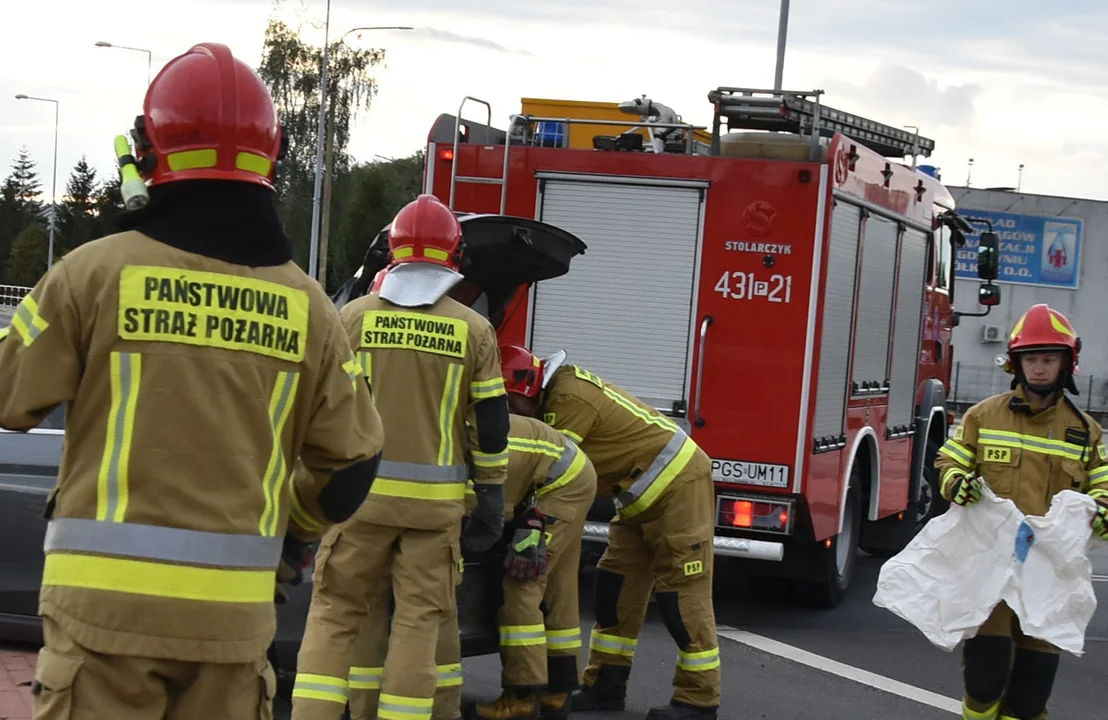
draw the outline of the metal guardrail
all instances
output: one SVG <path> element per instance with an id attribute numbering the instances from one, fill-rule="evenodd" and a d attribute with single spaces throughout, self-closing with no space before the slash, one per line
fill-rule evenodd
<path id="1" fill-rule="evenodd" d="M 33 288 L 20 286 L 7 285 L 0 285 L 0 307 L 4 306 L 17 307 L 22 300 Z"/>

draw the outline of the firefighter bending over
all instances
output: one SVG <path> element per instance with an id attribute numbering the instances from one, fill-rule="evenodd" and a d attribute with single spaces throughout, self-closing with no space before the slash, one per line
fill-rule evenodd
<path id="1" fill-rule="evenodd" d="M 1092 526 L 1099 537 L 1108 539 L 1108 457 L 1100 426 L 1065 395 L 1065 389 L 1077 394 L 1073 376 L 1077 371 L 1081 342 L 1068 319 L 1043 303 L 1033 306 L 1017 322 L 1009 338 L 1005 369 L 1014 375 L 1012 390 L 986 399 L 967 410 L 953 437 L 942 446 L 935 464 L 941 474 L 941 492 L 944 498 L 965 507 L 979 501 L 984 483 L 999 497 L 1010 499 L 1026 515 L 1046 515 L 1053 497 L 1062 490 L 1071 489 L 1089 493 L 1099 504 Z M 974 637 L 966 640 L 963 647 L 964 717 L 971 720 L 1041 720 L 1045 717 L 1059 661 L 1059 650 L 1049 643 L 1022 634 L 1017 616 L 1001 601 Z"/>
<path id="2" fill-rule="evenodd" d="M 539 417 L 574 440 L 593 462 L 598 475 L 598 493 L 614 498 L 618 513 L 611 523 L 608 546 L 599 562 L 595 587 L 595 624 L 591 632 L 589 664 L 583 675 L 583 688 L 572 696 L 573 711 L 622 711 L 631 665 L 652 589 L 667 628 L 679 648 L 671 704 L 649 710 L 648 718 L 670 719 L 715 717 L 720 699 L 720 659 L 712 601 L 714 494 L 709 458 L 676 424 L 620 388 L 573 364 L 563 364 L 564 352 L 542 362 L 520 345 L 501 347 L 505 376 L 538 368 L 545 382 L 508 395 L 514 413 Z"/>
<path id="3" fill-rule="evenodd" d="M 204 717 L 216 709 L 221 719 L 271 718 L 275 678 L 265 654 L 275 632 L 274 589 L 283 544 L 294 553 L 328 524 L 343 521 L 359 506 L 374 479 L 383 439 L 381 424 L 334 307 L 319 285 L 297 268 L 275 211 L 272 177 L 282 144 L 276 113 L 262 80 L 224 45 L 204 42 L 170 61 L 148 87 L 143 112 L 135 122 L 137 166 L 149 184 L 147 205 L 118 219 L 123 232 L 84 244 L 59 259 L 18 307 L 10 331 L 0 342 L 0 426 L 17 431 L 35 427 L 60 403 L 67 403 L 66 439 L 57 486 L 48 498 L 45 561 L 40 599 L 44 636 L 32 687 L 36 718 Z M 284 484 L 298 455 L 306 471 Z"/>
<path id="4" fill-rule="evenodd" d="M 503 485 L 507 470 L 508 415 L 495 332 L 487 320 L 445 294 L 461 279 L 462 231 L 455 214 L 431 195 L 422 195 L 399 211 L 388 233 L 392 263 L 376 290 L 344 306 L 340 313 L 364 376 L 370 380 L 387 437 L 379 478 L 365 503 L 349 521 L 328 532 L 317 553 L 312 600 L 293 690 L 293 720 L 339 720 L 346 704 L 353 646 L 367 610 L 367 602 L 377 586 L 391 581 L 397 609 L 381 678 L 377 717 L 383 720 L 418 720 L 430 718 L 437 679 L 435 641 L 446 616 L 457 613 L 455 588 L 462 559 L 457 540 L 467 478 L 465 424 L 472 410 L 480 445 L 475 451 L 477 504 L 462 540 L 469 550 L 486 550 L 502 536 L 504 517 Z"/>
<path id="5" fill-rule="evenodd" d="M 484 720 L 503 720 L 568 717 L 570 693 L 578 688 L 578 654 L 581 647 L 578 580 L 584 523 L 597 491 L 596 471 L 586 454 L 569 438 L 533 417 L 512 414 L 509 441 L 510 464 L 506 502 L 514 509 L 512 531 L 505 560 L 504 599 L 498 614 L 503 694 L 492 703 L 475 706 L 475 716 Z M 541 385 L 541 368 L 533 366 L 528 372 L 505 372 L 508 395 L 531 393 Z"/>

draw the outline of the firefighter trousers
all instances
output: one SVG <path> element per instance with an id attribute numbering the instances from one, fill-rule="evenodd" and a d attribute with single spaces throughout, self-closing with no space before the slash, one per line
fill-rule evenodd
<path id="1" fill-rule="evenodd" d="M 355 643 L 352 665 L 349 672 L 349 701 L 350 720 L 372 720 L 376 718 L 385 659 L 389 647 L 390 613 L 393 590 L 390 577 L 385 579 L 371 592 L 365 617 Z M 458 720 L 461 716 L 461 703 L 462 677 L 460 640 L 457 612 L 445 613 L 438 634 L 435 654 L 436 682 L 432 710 L 432 720 Z M 459 542 L 460 524 L 455 531 L 455 543 Z M 456 581 L 461 582 L 461 566 Z"/>
<path id="2" fill-rule="evenodd" d="M 599 698 L 624 699 L 630 670 L 652 590 L 667 630 L 678 646 L 672 702 L 711 709 L 719 705 L 721 689 L 720 658 L 712 598 L 714 513 L 714 490 L 708 457 L 699 450 L 653 505 L 632 520 L 616 517 L 610 525 L 609 543 L 598 564 L 595 585 L 595 623 L 590 636 L 589 662 L 581 683 Z"/>
<path id="3" fill-rule="evenodd" d="M 68 720 L 73 717 L 88 720 L 187 720 L 210 716 L 214 708 L 220 717 L 229 720 L 273 720 L 272 702 L 276 689 L 276 679 L 272 667 L 264 656 L 252 663 L 202 663 L 96 653 L 79 646 L 51 617 L 43 617 L 44 646 L 38 654 L 33 687 L 34 720 Z"/>
<path id="4" fill-rule="evenodd" d="M 1060 658 L 1059 650 L 1048 642 L 1023 635 L 1018 619 L 1006 603 L 1000 602 L 974 636 L 963 643 L 962 662 L 964 688 L 963 715 L 970 720 L 1046 720 L 1048 716 L 1047 704 L 1051 694 Z"/>
<path id="5" fill-rule="evenodd" d="M 568 693 L 578 688 L 578 657 L 581 644 L 578 583 L 582 537 L 587 514 L 596 496 L 596 472 L 589 462 L 577 477 L 538 500 L 538 508 L 547 518 L 547 572 L 534 582 L 522 582 L 506 577 L 503 582 L 504 600 L 498 614 L 502 668 L 502 687 L 507 688 L 536 689 L 545 688 L 552 693 Z"/>
<path id="6" fill-rule="evenodd" d="M 298 658 L 298 670 L 293 691 L 292 720 L 339 720 L 347 703 L 354 646 L 368 609 L 370 598 L 391 580 L 396 609 L 392 622 L 389 646 L 383 665 L 376 716 L 384 720 L 430 720 L 437 681 L 435 654 L 438 633 L 446 615 L 456 613 L 455 589 L 460 559 L 456 527 L 440 530 L 415 530 L 364 522 L 355 517 L 327 531 L 317 554 L 311 605 Z"/>

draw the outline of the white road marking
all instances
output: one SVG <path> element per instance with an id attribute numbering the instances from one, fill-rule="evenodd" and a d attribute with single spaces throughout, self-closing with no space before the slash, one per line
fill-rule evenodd
<path id="1" fill-rule="evenodd" d="M 1093 574 L 1091 578 L 1093 582 L 1108 582 L 1108 575 L 1099 575 Z"/>
<path id="2" fill-rule="evenodd" d="M 920 703 L 961 716 L 962 701 L 944 696 L 839 662 L 763 636 L 721 625 L 717 629 L 718 635 L 734 641 L 780 657 Z"/>

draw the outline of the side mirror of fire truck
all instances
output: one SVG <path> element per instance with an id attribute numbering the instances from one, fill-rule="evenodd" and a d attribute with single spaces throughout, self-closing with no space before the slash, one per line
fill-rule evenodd
<path id="1" fill-rule="evenodd" d="M 978 292 L 978 300 L 979 304 L 989 307 L 998 306 L 1001 301 L 1001 287 L 989 283 L 980 286 Z"/>
<path id="2" fill-rule="evenodd" d="M 998 277 L 999 265 L 999 237 L 995 232 L 985 231 L 980 234 L 978 252 L 978 278 L 988 281 L 994 280 Z"/>

